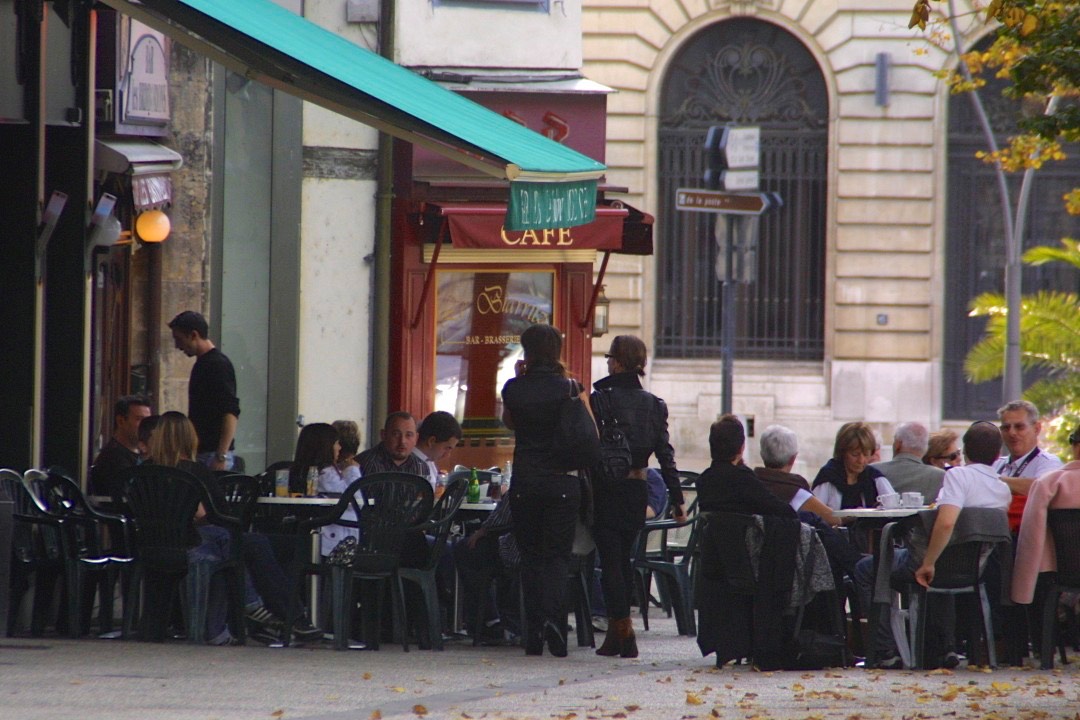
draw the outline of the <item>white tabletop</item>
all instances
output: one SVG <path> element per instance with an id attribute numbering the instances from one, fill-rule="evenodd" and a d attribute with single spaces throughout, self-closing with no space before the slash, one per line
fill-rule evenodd
<path id="1" fill-rule="evenodd" d="M 471 503 L 465 502 L 460 505 L 460 510 L 481 511 L 485 511 L 489 512 L 494 510 L 497 503 L 495 502 L 483 503 L 485 502 Z"/>
<path id="2" fill-rule="evenodd" d="M 922 510 L 929 509 L 928 505 L 920 507 L 902 508 L 885 510 L 876 508 L 872 509 L 866 508 L 858 508 L 832 511 L 834 516 L 840 518 L 898 518 L 907 517 L 915 514 Z"/>
<path id="3" fill-rule="evenodd" d="M 257 498 L 257 504 L 282 505 L 331 506 L 337 504 L 339 498 L 319 497 L 288 497 L 266 496 L 261 496 Z"/>

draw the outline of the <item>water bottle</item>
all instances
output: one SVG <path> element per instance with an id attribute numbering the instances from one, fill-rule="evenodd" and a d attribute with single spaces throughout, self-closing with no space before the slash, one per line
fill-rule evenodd
<path id="1" fill-rule="evenodd" d="M 317 492 L 318 479 L 319 475 L 318 468 L 314 466 L 310 466 L 307 471 L 305 495 L 308 497 L 314 497 Z"/>
<path id="2" fill-rule="evenodd" d="M 467 502 L 472 503 L 478 503 L 480 499 L 480 491 L 478 475 L 475 466 L 471 469 L 467 495 Z"/>

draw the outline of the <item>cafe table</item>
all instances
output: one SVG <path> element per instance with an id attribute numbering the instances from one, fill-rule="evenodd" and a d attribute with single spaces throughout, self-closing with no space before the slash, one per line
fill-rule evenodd
<path id="1" fill-rule="evenodd" d="M 851 519 L 851 529 L 865 531 L 871 538 L 870 548 L 874 558 L 875 577 L 880 550 L 877 534 L 890 522 L 914 516 L 922 510 L 929 509 L 925 506 L 889 509 L 875 508 L 856 508 L 833 511 L 833 515 L 840 519 Z M 871 602 L 871 608 L 863 608 L 867 621 L 867 631 L 864 637 L 864 648 L 866 655 L 866 667 L 874 667 L 877 661 L 876 629 L 884 608 L 878 604 Z"/>

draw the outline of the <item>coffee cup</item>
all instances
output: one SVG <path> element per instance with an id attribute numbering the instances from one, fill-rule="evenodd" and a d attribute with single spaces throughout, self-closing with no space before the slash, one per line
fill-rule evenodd
<path id="1" fill-rule="evenodd" d="M 905 508 L 915 508 L 922 507 L 924 503 L 924 497 L 922 493 L 916 492 L 905 492 L 901 494 L 901 505 Z"/>
<path id="2" fill-rule="evenodd" d="M 901 507 L 902 496 L 896 493 L 879 495 L 877 498 L 878 503 L 881 508 L 886 510 L 897 509 Z"/>

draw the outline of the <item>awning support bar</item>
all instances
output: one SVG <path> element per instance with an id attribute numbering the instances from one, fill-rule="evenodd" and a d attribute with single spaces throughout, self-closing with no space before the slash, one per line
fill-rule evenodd
<path id="1" fill-rule="evenodd" d="M 434 275 L 443 243 L 448 233 L 449 219 L 444 219 L 442 223 L 436 244 L 433 252 L 429 269 L 426 276 L 417 308 L 413 319 L 409 329 L 417 329 L 434 279 Z"/>
<path id="2" fill-rule="evenodd" d="M 589 327 L 602 286 L 611 253 L 609 250 L 605 250 L 601 264 L 586 313 L 579 324 L 579 328 L 584 328 Z"/>

